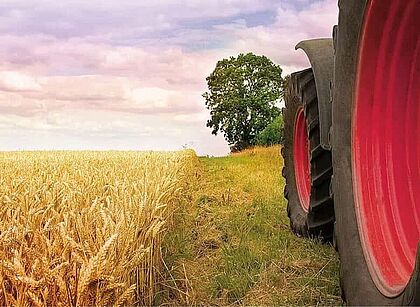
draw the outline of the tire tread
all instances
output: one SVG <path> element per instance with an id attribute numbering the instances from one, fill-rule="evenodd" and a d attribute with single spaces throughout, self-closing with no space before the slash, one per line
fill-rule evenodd
<path id="1" fill-rule="evenodd" d="M 312 69 L 309 68 L 291 75 L 291 79 L 286 94 L 285 102 L 286 107 L 283 111 L 285 122 L 294 119 L 295 114 L 290 113 L 294 107 L 296 110 L 296 99 L 303 106 L 308 127 L 309 149 L 311 168 L 311 195 L 309 212 L 304 215 L 300 214 L 294 216 L 292 213 L 296 204 L 290 200 L 290 192 L 287 186 L 294 183 L 288 182 L 289 164 L 293 163 L 288 157 L 286 148 L 282 148 L 281 152 L 285 162 L 282 174 L 286 180 L 285 197 L 288 201 L 287 207 L 287 211 L 291 226 L 293 232 L 300 236 L 304 236 L 317 237 L 324 241 L 331 241 L 333 237 L 334 215 L 334 211 L 333 200 L 329 192 L 329 188 L 331 180 L 332 172 L 331 152 L 323 148 L 320 142 L 320 130 L 318 104 L 316 88 Z M 289 127 L 294 126 L 290 123 Z"/>

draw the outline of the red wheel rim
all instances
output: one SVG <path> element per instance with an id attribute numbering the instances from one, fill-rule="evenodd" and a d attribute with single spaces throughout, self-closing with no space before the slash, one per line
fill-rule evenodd
<path id="1" fill-rule="evenodd" d="M 303 108 L 300 108 L 297 113 L 294 126 L 294 163 L 296 184 L 299 197 L 300 203 L 304 211 L 308 212 L 309 208 L 310 198 L 310 190 L 311 186 L 310 177 L 309 152 L 308 150 L 309 146 L 308 141 L 307 127 L 306 120 L 304 115 Z"/>
<path id="2" fill-rule="evenodd" d="M 385 296 L 394 297 L 403 291 L 413 272 L 420 230 L 420 56 L 420 42 L 419 38 L 420 20 L 420 1 L 371 0 L 366 9 L 360 46 L 352 131 L 352 159 L 357 220 L 364 254 L 371 276 L 377 287 Z"/>

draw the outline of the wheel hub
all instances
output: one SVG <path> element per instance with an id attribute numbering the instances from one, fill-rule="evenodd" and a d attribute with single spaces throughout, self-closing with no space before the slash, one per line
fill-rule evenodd
<path id="1" fill-rule="evenodd" d="M 294 163 L 296 184 L 298 192 L 300 203 L 304 211 L 308 213 L 310 201 L 310 191 L 311 187 L 310 174 L 309 153 L 308 149 L 309 149 L 306 119 L 305 118 L 303 108 L 300 108 L 297 113 L 294 126 Z"/>
<path id="2" fill-rule="evenodd" d="M 420 1 L 371 0 L 368 4 L 365 15 L 360 48 L 352 133 L 352 159 L 357 220 L 364 254 L 371 275 L 377 287 L 385 296 L 393 297 L 401 293 L 407 284 L 413 271 L 420 234 L 420 75 L 420 41 L 419 37 L 420 21 Z"/>

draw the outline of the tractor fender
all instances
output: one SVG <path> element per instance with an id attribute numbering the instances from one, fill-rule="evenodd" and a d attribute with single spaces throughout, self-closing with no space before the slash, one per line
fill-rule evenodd
<path id="1" fill-rule="evenodd" d="M 317 91 L 319 114 L 320 136 L 320 143 L 323 149 L 331 150 L 330 140 L 329 135 L 332 122 L 332 110 L 330 89 L 333 76 L 334 61 L 333 40 L 329 38 L 322 38 L 318 39 L 314 39 L 302 41 L 296 45 L 295 50 L 301 49 L 304 51 L 308 58 L 312 67 Z"/>

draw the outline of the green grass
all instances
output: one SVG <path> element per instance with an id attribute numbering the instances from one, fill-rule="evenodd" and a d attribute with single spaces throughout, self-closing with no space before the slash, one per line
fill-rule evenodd
<path id="1" fill-rule="evenodd" d="M 258 305 L 342 305 L 338 280 L 338 259 L 333 247 L 295 237 L 289 230 L 285 201 L 283 197 L 284 180 L 281 176 L 282 161 L 279 155 L 279 147 L 251 150 L 223 158 L 200 158 L 200 170 L 197 174 L 196 194 L 189 204 L 183 204 L 173 219 L 177 229 L 166 238 L 165 251 L 165 259 L 170 277 L 164 286 L 165 298 L 161 303 L 176 304 L 224 305 L 231 304 Z"/>

